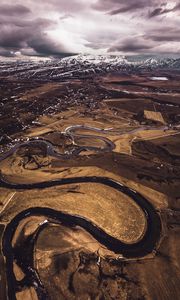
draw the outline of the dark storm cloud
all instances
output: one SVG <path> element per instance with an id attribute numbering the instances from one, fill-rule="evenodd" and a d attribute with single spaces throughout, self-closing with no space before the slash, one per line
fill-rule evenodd
<path id="1" fill-rule="evenodd" d="M 159 8 L 157 8 L 152 11 L 148 14 L 149 18 L 155 17 L 166 13 L 170 12 L 171 10 L 161 8 L 160 6 Z"/>
<path id="2" fill-rule="evenodd" d="M 127 12 L 131 11 L 135 11 L 140 9 L 144 9 L 144 8 L 153 6 L 153 2 L 155 2 L 155 0 L 154 1 L 152 0 L 146 1 L 148 0 L 138 0 L 140 1 L 134 0 L 124 0 L 120 1 L 116 0 L 98 0 L 93 6 L 93 8 L 99 10 L 106 11 L 109 13 L 107 14 L 113 15 Z M 159 2 L 161 2 L 160 0 Z"/>
<path id="3" fill-rule="evenodd" d="M 168 1 L 166 2 L 162 0 L 138 0 L 140 1 L 134 0 L 124 0 L 120 1 L 116 0 L 98 0 L 93 6 L 94 9 L 100 10 L 108 12 L 109 15 L 113 15 L 122 14 L 128 12 L 135 12 L 139 10 L 145 13 L 143 14 L 147 16 L 150 18 L 154 17 L 171 12 L 178 11 L 180 8 L 180 2 L 176 2 L 173 8 L 165 8 L 168 3 Z"/>
<path id="4" fill-rule="evenodd" d="M 139 41 L 137 37 L 134 38 L 131 38 L 123 40 L 118 43 L 118 42 L 112 46 L 108 49 L 108 52 L 120 52 L 118 51 L 127 52 L 141 52 L 145 50 L 153 48 L 152 47 L 152 45 L 150 44 L 145 43 L 144 40 L 140 39 Z"/>
<path id="5" fill-rule="evenodd" d="M 161 15 L 166 14 L 170 12 L 174 12 L 180 10 L 180 3 L 176 4 L 173 8 L 169 9 L 161 7 L 158 7 L 153 10 L 149 13 L 149 18 L 155 17 Z"/>
<path id="6" fill-rule="evenodd" d="M 24 46 L 24 43 L 27 37 L 28 32 L 24 29 L 20 29 L 14 28 L 10 26 L 6 26 L 4 29 L 4 27 L 0 29 L 0 43 L 1 47 L 7 48 L 11 48 L 18 49 Z"/>
<path id="7" fill-rule="evenodd" d="M 44 33 L 35 36 L 28 41 L 27 45 L 36 51 L 36 52 L 45 55 L 49 56 L 47 55 L 63 56 L 67 50 L 62 43 L 61 46 L 58 42 L 58 44 L 53 41 L 52 40 L 52 39 L 47 36 L 48 35 Z"/>
<path id="8" fill-rule="evenodd" d="M 114 15 L 127 12 L 132 11 L 134 11 L 142 8 L 143 6 L 143 5 L 140 1 L 139 3 L 135 2 L 136 3 L 132 3 L 128 5 L 128 4 L 121 7 L 117 9 L 113 10 L 109 12 L 110 15 Z"/>
<path id="9" fill-rule="evenodd" d="M 165 27 L 161 27 L 157 29 L 159 30 L 152 30 L 143 37 L 147 40 L 151 40 L 157 42 L 169 42 L 173 41 L 180 42 L 180 30 L 179 28 Z"/>
<path id="10" fill-rule="evenodd" d="M 9 16 L 16 16 L 29 14 L 31 11 L 30 9 L 22 5 L 13 5 L 3 4 L 5 5 L 0 5 L 0 15 Z"/>
<path id="11" fill-rule="evenodd" d="M 71 16 L 69 12 L 79 10 L 83 7 L 80 2 L 81 1 L 75 0 L 70 1 L 64 0 L 53 0 L 49 1 L 45 0 L 40 0 L 36 2 L 31 0 L 27 2 L 27 6 L 19 4 L 15 5 L 13 4 L 9 4 L 13 1 L 8 0 L 8 4 L 0 4 L 0 56 L 13 56 L 15 52 L 27 53 L 31 53 L 34 55 L 65 55 L 65 53 L 69 54 L 70 51 L 63 45 L 63 41 L 61 41 L 61 37 L 57 42 L 46 32 L 49 30 L 51 31 L 57 27 L 57 23 L 47 17 L 36 17 L 39 16 L 48 16 L 48 14 L 53 12 L 58 13 L 59 11 L 59 16 L 63 13 L 65 19 Z"/>
<path id="12" fill-rule="evenodd" d="M 1 23 L 0 32 L 0 44 L 1 50 L 0 55 L 7 56 L 13 56 L 15 51 L 20 51 L 23 49 L 24 54 L 29 47 L 34 51 L 30 51 L 37 55 L 60 55 L 65 52 L 68 52 L 62 44 L 58 44 L 53 41 L 44 31 L 49 28 L 53 25 L 55 25 L 55 22 L 47 19 L 39 18 L 31 20 L 15 18 L 11 19 L 5 23 L 3 19 L 0 16 L 0 25 Z"/>
<path id="13" fill-rule="evenodd" d="M 36 34 L 40 32 L 47 27 L 48 27 L 53 23 L 49 20 L 45 19 L 36 19 L 32 21 L 20 20 L 18 19 L 10 20 L 10 22 L 3 25 L 0 18 L 1 27 L 0 28 L 0 46 L 3 47 L 20 48 L 25 46 L 25 45 L 28 41 L 30 39 Z"/>

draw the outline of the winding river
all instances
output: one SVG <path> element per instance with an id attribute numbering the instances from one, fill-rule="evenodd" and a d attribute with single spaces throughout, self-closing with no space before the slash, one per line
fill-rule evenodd
<path id="1" fill-rule="evenodd" d="M 127 244 L 116 238 L 110 235 L 105 231 L 94 224 L 89 220 L 79 215 L 72 215 L 45 207 L 33 207 L 21 212 L 12 219 L 5 229 L 2 242 L 3 248 L 3 253 L 6 259 L 6 264 L 8 287 L 8 291 L 9 299 L 15 300 L 17 291 L 26 286 L 30 286 L 35 288 L 39 300 L 46 300 L 50 299 L 45 288 L 42 283 L 38 273 L 34 266 L 34 249 L 35 243 L 41 230 L 50 223 L 54 223 L 65 224 L 70 227 L 78 225 L 87 231 L 100 243 L 110 250 L 127 258 L 135 258 L 142 257 L 150 253 L 156 249 L 161 233 L 161 221 L 158 213 L 150 202 L 137 192 L 110 178 L 93 176 L 65 178 L 61 178 L 49 181 L 33 183 L 12 183 L 7 181 L 1 173 L 0 180 L 0 186 L 10 189 L 21 190 L 44 189 L 49 187 L 66 185 L 71 184 L 96 183 L 110 187 L 129 197 L 140 207 L 143 212 L 147 222 L 146 229 L 141 239 L 136 242 L 131 244 Z M 13 240 L 15 233 L 23 220 L 32 216 L 44 216 L 46 221 L 39 225 L 36 231 L 22 240 L 20 244 L 13 245 Z M 53 144 L 44 140 L 37 139 L 21 143 L 14 147 L 6 153 L 2 155 L 0 161 L 12 155 L 17 149 L 23 145 L 31 145 L 35 142 L 41 143 L 45 143 L 48 149 L 48 154 L 62 157 L 62 155 L 57 153 L 53 148 Z M 13 271 L 13 263 L 15 262 L 26 276 L 21 281 L 17 281 Z M 114 146 L 112 142 L 103 137 L 95 136 L 97 138 L 101 138 L 106 145 L 104 150 L 112 150 Z M 68 134 L 75 135 L 72 127 L 67 130 Z M 82 151 L 81 145 L 80 149 L 76 149 L 76 155 Z M 93 137 L 89 135 L 83 135 L 86 137 Z M 63 157 L 67 157 L 64 153 Z M 120 200 L 121 202 L 121 196 L 119 196 Z"/>

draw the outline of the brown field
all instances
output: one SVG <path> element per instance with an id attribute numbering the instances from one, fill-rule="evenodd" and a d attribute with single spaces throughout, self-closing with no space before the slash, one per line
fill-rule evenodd
<path id="1" fill-rule="evenodd" d="M 161 235 L 154 250 L 147 255 L 133 258 L 128 258 L 109 249 L 82 226 L 70 226 L 64 222 L 50 223 L 41 230 L 35 242 L 33 252 L 33 267 L 37 273 L 51 300 L 75 299 L 82 300 L 139 300 L 162 300 L 179 299 L 180 273 L 180 190 L 180 136 L 179 132 L 180 110 L 180 99 L 179 74 L 165 73 L 169 81 L 152 81 L 149 77 L 161 75 L 152 72 L 134 75 L 113 74 L 82 80 L 70 79 L 63 83 L 49 82 L 41 84 L 34 79 L 29 87 L 26 81 L 19 82 L 21 90 L 16 96 L 4 104 L 0 119 L 1 133 L 0 175 L 3 180 L 12 184 L 28 184 L 54 180 L 89 176 L 108 177 L 143 195 L 153 206 L 160 217 L 162 226 Z M 111 236 L 129 244 L 137 243 L 143 237 L 148 222 L 140 206 L 135 203 L 132 198 L 108 186 L 93 182 L 89 183 L 74 183 L 44 188 L 20 189 L 0 186 L 0 236 L 3 240 L 4 230 L 14 217 L 28 208 L 48 208 L 71 215 L 81 216 Z M 28 216 L 20 222 L 12 240 L 12 244 L 15 248 L 38 230 L 40 224 L 48 220 L 44 215 Z M 0 255 L 0 299 L 7 300 L 7 263 L 1 244 Z M 35 285 L 25 283 L 15 292 L 17 300 L 35 300 L 40 299 Z M 36 137 L 48 141 L 61 156 L 53 155 L 44 144 L 24 144 L 5 157 L 4 153 L 16 145 Z M 17 82 L 11 78 L 3 78 L 6 91 L 1 87 L 3 97 L 12 95 L 11 85 L 16 86 Z M 16 280 L 22 280 L 25 276 L 24 271 L 15 259 L 12 270 Z M 164 123 L 148 117 L 144 110 L 161 113 Z M 65 133 L 68 126 L 83 126 L 76 129 L 76 135 Z M 81 146 L 83 150 L 76 155 L 65 156 Z M 106 149 L 106 139 L 115 146 L 110 150 Z M 95 132 L 89 127 L 101 129 Z"/>

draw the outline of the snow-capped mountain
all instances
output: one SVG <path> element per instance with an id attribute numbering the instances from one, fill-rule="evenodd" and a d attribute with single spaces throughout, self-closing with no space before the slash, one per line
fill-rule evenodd
<path id="1" fill-rule="evenodd" d="M 54 80 L 72 78 L 82 78 L 90 76 L 96 74 L 104 74 L 110 72 L 121 72 L 121 71 L 130 73 L 135 71 L 155 69 L 180 69 L 180 58 L 176 59 L 170 58 L 165 58 L 161 59 L 152 57 L 144 59 L 144 58 L 136 60 L 128 59 L 130 58 L 124 56 L 106 55 L 77 55 L 60 59 L 54 58 L 48 60 L 40 61 L 30 61 L 32 60 L 24 61 L 0 61 L 0 76 L 14 76 L 18 78 L 35 78 L 41 80 Z"/>

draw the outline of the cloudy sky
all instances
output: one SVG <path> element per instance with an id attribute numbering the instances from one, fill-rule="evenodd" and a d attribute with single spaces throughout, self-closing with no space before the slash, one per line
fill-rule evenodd
<path id="1" fill-rule="evenodd" d="M 107 53 L 128 55 L 134 54 L 151 53 L 155 54 L 164 53 L 180 53 L 180 1 L 169 0 L 25 0 L 0 0 L 0 56 L 10 57 L 17 56 L 58 56 L 66 54 L 79 53 L 96 53 L 100 54 Z"/>

